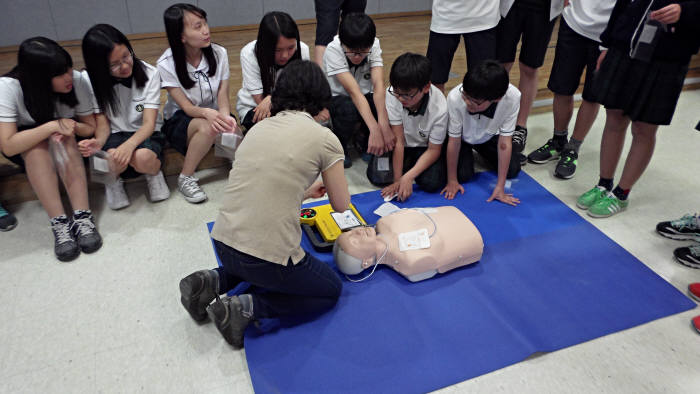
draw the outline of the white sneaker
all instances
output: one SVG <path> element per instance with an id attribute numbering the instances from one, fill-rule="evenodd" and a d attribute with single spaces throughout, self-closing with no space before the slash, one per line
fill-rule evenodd
<path id="1" fill-rule="evenodd" d="M 156 202 L 161 201 L 166 199 L 170 197 L 170 192 L 167 184 L 164 178 L 162 171 L 160 171 L 155 175 L 151 175 L 145 174 L 146 178 L 151 202 Z"/>
<path id="2" fill-rule="evenodd" d="M 115 182 L 105 185 L 105 192 L 107 205 L 113 210 L 118 210 L 126 207 L 130 205 L 130 202 L 124 188 L 123 181 L 120 177 Z"/>
<path id="3" fill-rule="evenodd" d="M 180 173 L 178 180 L 178 189 L 183 195 L 186 200 L 191 203 L 198 203 L 206 200 L 207 196 L 201 188 L 198 183 L 199 179 L 192 176 L 187 176 Z"/>

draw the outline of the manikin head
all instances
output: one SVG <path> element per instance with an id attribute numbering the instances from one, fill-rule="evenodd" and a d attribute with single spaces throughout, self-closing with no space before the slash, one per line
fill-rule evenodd
<path id="1" fill-rule="evenodd" d="M 355 275 L 370 267 L 374 264 L 378 254 L 386 245 L 379 240 L 373 227 L 358 227 L 343 233 L 336 239 L 334 246 L 333 252 L 337 267 L 342 272 L 347 275 Z"/>

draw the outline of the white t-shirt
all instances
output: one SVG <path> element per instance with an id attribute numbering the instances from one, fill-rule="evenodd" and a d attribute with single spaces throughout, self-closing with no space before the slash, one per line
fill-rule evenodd
<path id="1" fill-rule="evenodd" d="M 447 103 L 445 98 L 441 91 L 436 86 L 431 84 L 428 96 L 428 101 L 425 113 L 421 115 L 412 116 L 397 98 L 387 92 L 385 101 L 390 125 L 403 125 L 405 145 L 407 147 L 427 147 L 429 142 L 435 144 L 442 144 L 446 138 L 447 116 Z"/>
<path id="2" fill-rule="evenodd" d="M 373 91 L 373 86 L 371 78 L 371 67 L 383 67 L 382 52 L 378 38 L 375 38 L 369 54 L 365 62 L 358 66 L 350 67 L 351 63 L 349 62 L 341 43 L 338 35 L 336 35 L 331 43 L 329 43 L 324 54 L 323 62 L 325 70 L 331 90 L 333 96 L 343 95 L 349 96 L 342 84 L 337 80 L 336 75 L 345 72 L 350 72 L 357 82 L 363 95 Z"/>
<path id="3" fill-rule="evenodd" d="M 31 116 L 25 105 L 23 94 L 19 80 L 9 77 L 0 77 L 0 122 L 11 123 L 16 123 L 17 127 L 34 126 L 36 122 Z M 73 89 L 75 92 L 78 103 L 74 108 L 60 102 L 56 102 L 55 118 L 72 118 L 78 116 L 82 116 L 91 114 L 95 112 L 94 99 L 89 79 L 86 71 L 79 71 L 73 70 Z"/>
<path id="4" fill-rule="evenodd" d="M 587 38 L 600 42 L 600 36 L 607 26 L 609 20 L 613 9 L 615 5 L 615 1 L 587 0 L 577 0 L 572 2 L 563 10 L 563 17 L 571 29 L 577 33 Z"/>
<path id="5" fill-rule="evenodd" d="M 218 91 L 222 80 L 228 80 L 230 71 L 227 52 L 225 48 L 216 44 L 211 45 L 215 56 L 217 65 L 215 76 L 208 76 L 209 66 L 206 58 L 203 54 L 199 64 L 195 69 L 191 64 L 186 63 L 188 74 L 191 80 L 195 82 L 194 86 L 189 89 L 184 89 L 177 76 L 172 50 L 169 47 L 157 61 L 157 68 L 160 75 L 162 88 L 177 87 L 181 89 L 192 104 L 198 107 L 207 108 L 218 109 Z M 169 119 L 177 110 L 181 109 L 168 92 L 167 100 L 163 112 L 164 119 Z"/>
<path id="6" fill-rule="evenodd" d="M 562 11 L 564 0 L 551 0 L 550 7 L 550 21 L 552 20 L 562 13 Z M 516 0 L 501 0 L 500 5 L 500 14 L 504 19 L 512 7 Z M 596 0 L 599 1 L 606 1 L 604 0 Z"/>
<path id="7" fill-rule="evenodd" d="M 128 88 L 118 83 L 114 85 L 116 100 L 120 112 L 115 116 L 109 109 L 106 115 L 110 123 L 111 133 L 124 132 L 135 132 L 143 125 L 143 109 L 154 109 L 158 110 L 160 106 L 160 88 L 161 80 L 157 69 L 144 61 L 141 61 L 144 67 L 148 80 L 142 88 L 138 88 L 133 80 L 132 87 Z M 155 131 L 160 130 L 162 123 L 162 118 L 157 115 Z M 98 108 L 97 112 L 101 112 Z"/>
<path id="8" fill-rule="evenodd" d="M 437 33 L 448 34 L 457 34 L 468 33 L 486 30 L 494 27 L 500 22 L 499 7 L 499 0 L 433 0 L 432 5 L 432 14 L 430 30 Z"/>
<path id="9" fill-rule="evenodd" d="M 252 95 L 263 94 L 263 86 L 260 69 L 255 52 L 256 39 L 243 47 L 240 54 L 240 59 L 242 75 L 242 87 L 238 92 L 236 109 L 242 122 L 249 110 L 258 107 Z M 301 54 L 302 60 L 310 60 L 309 48 L 304 42 L 300 42 Z M 276 73 L 277 79 L 281 73 Z"/>
<path id="10" fill-rule="evenodd" d="M 507 91 L 498 103 L 492 119 L 484 115 L 470 115 L 460 92 L 461 84 L 459 84 L 448 93 L 447 102 L 449 120 L 447 129 L 449 136 L 455 138 L 461 136 L 463 141 L 473 145 L 485 143 L 495 135 L 511 136 L 514 131 L 519 110 L 521 93 L 515 86 L 509 84 Z"/>

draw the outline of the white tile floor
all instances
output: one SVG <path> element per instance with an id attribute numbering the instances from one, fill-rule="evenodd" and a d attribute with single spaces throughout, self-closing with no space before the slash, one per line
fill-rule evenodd
<path id="1" fill-rule="evenodd" d="M 83 255 L 71 263 L 61 264 L 53 257 L 53 241 L 44 212 L 37 201 L 9 207 L 21 221 L 14 231 L 0 234 L 0 317 L 0 392 L 12 393 L 119 392 L 252 392 L 244 351 L 234 351 L 224 342 L 212 324 L 196 325 L 179 305 L 178 279 L 195 270 L 215 265 L 215 260 L 204 223 L 215 219 L 227 174 L 224 169 L 201 171 L 202 184 L 212 200 L 200 205 L 187 204 L 174 188 L 175 178 L 168 179 L 174 194 L 169 200 L 154 205 L 146 201 L 143 181 L 126 185 L 133 205 L 116 213 L 105 207 L 102 190 L 93 190 L 91 199 L 105 243 L 101 250 L 92 255 Z M 690 318 L 700 313 L 697 309 L 556 352 L 537 356 L 515 365 L 441 390 L 445 392 L 521 392 L 700 393 L 700 336 L 690 328 Z M 700 210 L 698 174 L 700 170 L 700 133 L 692 130 L 700 118 L 700 91 L 683 92 L 672 126 L 659 130 L 657 148 L 652 163 L 632 193 L 628 211 L 610 219 L 587 219 L 684 293 L 689 282 L 700 282 L 700 270 L 687 269 L 673 261 L 672 249 L 683 244 L 657 236 L 653 228 L 658 221 L 678 218 L 684 213 Z M 582 149 L 577 177 L 565 182 L 552 177 L 554 162 L 543 166 L 527 165 L 524 170 L 573 209 L 576 197 L 598 181 L 598 148 L 604 117 L 602 112 Z M 531 116 L 527 152 L 541 145 L 551 134 L 551 113 Z M 352 194 L 373 189 L 364 177 L 364 164 L 358 159 L 348 174 Z"/>

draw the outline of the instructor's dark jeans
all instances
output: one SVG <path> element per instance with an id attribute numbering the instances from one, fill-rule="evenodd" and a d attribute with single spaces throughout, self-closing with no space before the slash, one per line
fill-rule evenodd
<path id="1" fill-rule="evenodd" d="M 269 262 L 241 252 L 221 242 L 215 240 L 215 249 L 224 267 L 216 268 L 220 279 L 220 293 L 226 293 L 244 280 L 263 292 L 253 294 L 253 310 L 254 318 L 274 318 L 284 316 L 315 315 L 329 310 L 336 304 L 342 289 L 342 282 L 334 271 L 326 264 L 307 253 L 299 263 L 293 265 L 290 260 L 286 266 Z"/>

